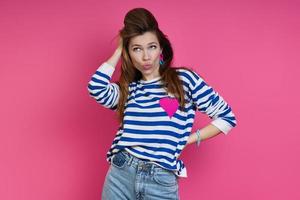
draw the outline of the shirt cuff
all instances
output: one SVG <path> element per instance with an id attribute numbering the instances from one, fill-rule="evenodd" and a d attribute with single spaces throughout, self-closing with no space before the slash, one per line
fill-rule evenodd
<path id="1" fill-rule="evenodd" d="M 229 123 L 224 120 L 220 118 L 218 118 L 214 120 L 210 123 L 212 124 L 222 131 L 226 136 L 233 127 L 229 124 Z"/>

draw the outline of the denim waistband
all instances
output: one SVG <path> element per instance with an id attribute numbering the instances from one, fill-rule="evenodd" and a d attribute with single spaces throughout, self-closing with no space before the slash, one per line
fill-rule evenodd
<path id="1" fill-rule="evenodd" d="M 117 153 L 122 153 L 126 158 L 126 164 L 129 165 L 133 166 L 135 168 L 139 171 L 143 171 L 151 173 L 159 171 L 167 171 L 172 173 L 172 171 L 165 169 L 158 165 L 152 161 L 148 161 L 143 159 L 138 158 L 135 156 L 131 154 L 125 150 L 123 150 Z"/>

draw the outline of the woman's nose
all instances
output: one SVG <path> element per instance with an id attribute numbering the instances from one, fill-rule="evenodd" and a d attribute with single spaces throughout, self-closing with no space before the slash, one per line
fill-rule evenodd
<path id="1" fill-rule="evenodd" d="M 145 51 L 144 50 L 143 59 L 146 60 L 150 59 L 150 57 L 149 52 Z"/>

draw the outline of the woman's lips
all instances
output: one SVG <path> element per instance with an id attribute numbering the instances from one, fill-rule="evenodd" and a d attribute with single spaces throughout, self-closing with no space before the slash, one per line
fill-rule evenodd
<path id="1" fill-rule="evenodd" d="M 144 70 L 145 69 L 147 69 L 151 68 L 151 65 L 150 64 L 148 65 L 143 65 Z"/>

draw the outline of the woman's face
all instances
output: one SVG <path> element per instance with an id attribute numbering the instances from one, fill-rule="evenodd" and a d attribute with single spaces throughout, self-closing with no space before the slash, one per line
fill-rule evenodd
<path id="1" fill-rule="evenodd" d="M 159 76 L 159 61 L 162 50 L 159 44 L 159 42 L 154 32 L 145 32 L 144 34 L 136 36 L 130 39 L 129 44 L 128 51 L 129 49 L 129 54 L 134 66 L 142 73 L 144 81 L 145 80 L 150 80 L 155 78 Z"/>

